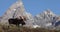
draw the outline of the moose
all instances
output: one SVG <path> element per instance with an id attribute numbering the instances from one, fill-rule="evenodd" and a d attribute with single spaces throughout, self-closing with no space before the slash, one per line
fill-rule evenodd
<path id="1" fill-rule="evenodd" d="M 13 24 L 14 25 L 19 26 L 20 23 L 22 26 L 26 24 L 25 21 L 26 21 L 26 17 L 22 16 L 19 16 L 19 18 L 12 18 L 8 19 L 9 24 Z"/>

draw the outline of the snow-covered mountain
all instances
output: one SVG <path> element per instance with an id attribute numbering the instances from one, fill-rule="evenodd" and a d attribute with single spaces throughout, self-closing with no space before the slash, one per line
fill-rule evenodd
<path id="1" fill-rule="evenodd" d="M 56 23 L 58 23 L 59 22 L 60 23 L 59 21 L 60 21 L 60 17 L 55 14 L 50 10 L 49 9 L 42 12 L 42 13 L 35 15 L 37 16 L 33 16 L 30 14 L 32 16 L 28 17 L 31 19 L 27 20 L 26 24 L 27 22 L 28 26 L 32 26 L 36 28 L 37 27 L 41 27 L 48 28 L 46 27 L 50 28 L 55 27 Z M 27 17 L 29 15 L 27 12 Z M 59 26 L 60 24 L 58 24 L 56 25 Z"/>
<path id="2" fill-rule="evenodd" d="M 21 0 L 16 1 L 13 5 L 12 4 L 10 8 L 9 6 L 9 8 L 4 14 L 2 17 L 1 22 L 0 23 L 7 24 L 8 24 L 8 19 L 11 18 L 15 18 L 21 16 L 26 16 L 27 18 L 26 13 L 28 12 L 26 12 L 23 4 Z"/>
<path id="3" fill-rule="evenodd" d="M 34 23 L 39 26 L 42 27 L 48 28 L 47 27 L 49 28 L 56 27 L 60 27 L 60 17 L 55 14 L 50 10 L 49 9 L 45 11 L 44 11 L 41 13 L 35 16 L 34 17 Z M 55 28 L 53 28 L 53 29 L 54 29 Z"/>
<path id="4" fill-rule="evenodd" d="M 54 16 L 55 18 L 55 14 L 53 14 L 50 10 L 46 10 L 48 11 L 45 11 L 39 14 L 34 17 L 35 21 L 38 25 L 47 26 L 51 25 L 51 23 L 53 19 Z"/>
<path id="5" fill-rule="evenodd" d="M 25 16 L 27 20 L 26 22 L 26 26 L 32 26 L 33 24 L 32 23 L 34 22 L 32 14 L 29 13 L 25 11 L 24 5 L 23 4 L 21 0 L 20 0 L 16 2 L 10 7 L 9 8 L 5 13 L 0 20 L 1 25 L 3 23 L 4 24 L 8 24 L 8 19 L 11 18 L 16 18 L 20 16 Z"/>
<path id="6" fill-rule="evenodd" d="M 49 9 L 42 12 L 42 13 L 35 15 L 37 16 L 32 16 L 32 14 L 25 11 L 25 9 L 21 0 L 20 0 L 18 1 L 11 6 L 1 18 L 0 16 L 0 23 L 3 24 L 1 23 L 6 24 L 8 24 L 8 19 L 11 18 L 15 18 L 21 16 L 26 16 L 27 21 L 25 21 L 26 25 L 25 26 L 37 28 L 35 27 L 42 27 L 47 28 L 47 27 L 51 28 L 55 26 L 56 25 L 60 25 L 56 23 L 60 23 L 59 20 L 60 22 L 60 16 L 58 16 L 55 14 L 50 10 Z"/>

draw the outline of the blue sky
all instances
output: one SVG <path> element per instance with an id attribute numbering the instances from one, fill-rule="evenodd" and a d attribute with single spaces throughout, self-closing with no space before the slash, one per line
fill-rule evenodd
<path id="1" fill-rule="evenodd" d="M 38 14 L 47 9 L 51 9 L 55 14 L 60 15 L 60 0 L 22 0 L 25 8 L 27 12 L 29 12 L 33 15 L 34 15 Z M 13 3 L 17 1 L 18 0 L 0 0 L 0 16 L 2 16 L 6 11 Z"/>

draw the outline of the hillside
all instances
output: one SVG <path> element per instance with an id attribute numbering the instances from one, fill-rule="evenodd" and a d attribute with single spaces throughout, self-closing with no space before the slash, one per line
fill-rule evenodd
<path id="1" fill-rule="evenodd" d="M 5 25 L 1 25 L 0 23 L 0 32 L 60 32 L 60 30 L 52 30 L 41 28 L 31 28 L 25 27 L 19 26 L 21 27 L 17 27 L 14 25 L 9 26 Z"/>

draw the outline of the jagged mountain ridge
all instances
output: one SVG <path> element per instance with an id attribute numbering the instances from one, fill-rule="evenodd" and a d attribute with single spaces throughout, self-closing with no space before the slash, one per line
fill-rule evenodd
<path id="1" fill-rule="evenodd" d="M 34 17 L 34 21 L 35 25 L 37 25 L 44 28 L 51 29 L 60 29 L 60 17 L 52 12 L 51 10 L 47 10 L 45 11 L 41 12 L 43 13 L 38 14 L 35 16 Z"/>
<path id="2" fill-rule="evenodd" d="M 39 24 L 41 21 L 42 24 L 46 22 L 46 23 L 50 23 L 51 22 L 53 17 L 55 17 L 55 16 L 52 12 L 48 10 L 49 11 L 44 11 L 44 12 L 35 16 L 38 22 Z M 38 20 L 39 20 L 40 21 L 38 21 Z"/>

